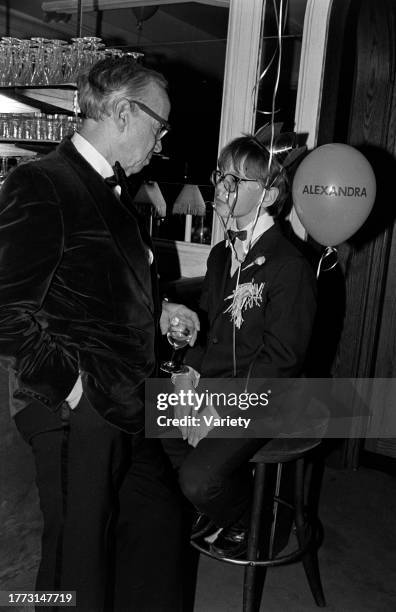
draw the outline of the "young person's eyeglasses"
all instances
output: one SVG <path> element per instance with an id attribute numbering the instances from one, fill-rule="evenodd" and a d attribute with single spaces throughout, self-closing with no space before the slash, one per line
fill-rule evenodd
<path id="1" fill-rule="evenodd" d="M 143 103 L 139 101 L 135 100 L 129 100 L 129 102 L 135 104 L 145 113 L 159 122 L 160 125 L 157 132 L 156 137 L 157 140 L 161 140 L 171 129 L 171 125 L 164 119 L 149 107 Z"/>
<path id="2" fill-rule="evenodd" d="M 237 189 L 240 182 L 257 182 L 257 179 L 245 179 L 234 175 L 230 173 L 223 173 L 219 170 L 214 170 L 211 174 L 210 180 L 215 187 L 221 182 L 222 182 L 226 191 L 230 193 L 234 193 Z"/>

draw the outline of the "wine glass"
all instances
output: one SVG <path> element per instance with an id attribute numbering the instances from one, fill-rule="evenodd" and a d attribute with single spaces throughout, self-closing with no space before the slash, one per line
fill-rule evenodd
<path id="1" fill-rule="evenodd" d="M 1 54 L 2 59 L 1 62 L 1 86 L 10 86 L 14 85 L 15 75 L 15 63 L 16 59 L 15 54 L 16 46 L 20 40 L 12 37 L 2 37 Z"/>
<path id="2" fill-rule="evenodd" d="M 193 333 L 185 321 L 176 316 L 170 321 L 170 327 L 167 333 L 167 339 L 173 348 L 173 352 L 170 360 L 161 363 L 160 369 L 163 371 L 171 374 L 183 372 L 183 366 L 181 362 L 185 352 L 180 349 L 186 348 L 192 337 Z"/>
<path id="3" fill-rule="evenodd" d="M 97 53 L 100 47 L 102 39 L 98 37 L 90 36 L 86 36 L 82 38 L 84 42 L 83 59 L 83 63 L 82 67 L 85 71 L 85 69 L 90 69 L 93 64 L 98 60 Z"/>
<path id="4" fill-rule="evenodd" d="M 84 70 L 84 56 L 85 42 L 83 37 L 76 37 L 71 39 L 73 44 L 71 46 L 71 55 L 72 65 L 70 77 L 70 80 L 76 82 L 79 74 L 81 72 Z"/>
<path id="5" fill-rule="evenodd" d="M 50 43 L 46 48 L 46 61 L 48 68 L 48 77 L 50 84 L 59 84 L 63 83 L 63 73 L 64 51 L 64 47 L 67 46 L 66 41 L 58 39 L 52 39 Z"/>
<path id="6" fill-rule="evenodd" d="M 28 39 L 21 39 L 19 45 L 19 71 L 15 79 L 15 83 L 18 85 L 29 85 L 31 81 L 33 68 L 34 68 L 32 47 L 34 47 L 34 43 Z"/>
<path id="7" fill-rule="evenodd" d="M 48 67 L 46 64 L 46 47 L 50 40 L 42 37 L 32 37 L 31 40 L 34 46 L 32 47 L 34 66 L 33 72 L 31 76 L 31 85 L 49 85 L 48 71 Z"/>

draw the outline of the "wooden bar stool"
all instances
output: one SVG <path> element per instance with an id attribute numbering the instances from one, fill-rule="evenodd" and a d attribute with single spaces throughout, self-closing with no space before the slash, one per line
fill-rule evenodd
<path id="1" fill-rule="evenodd" d="M 264 445 L 250 460 L 254 465 L 254 485 L 246 559 L 230 559 L 217 556 L 198 542 L 192 541 L 192 546 L 204 554 L 223 562 L 245 566 L 243 594 L 243 612 L 253 612 L 259 609 L 261 596 L 257 596 L 256 581 L 256 567 L 261 568 L 261 580 L 263 584 L 267 568 L 288 564 L 301 559 L 316 604 L 321 608 L 326 605 L 321 582 L 318 564 L 315 526 L 311 516 L 306 511 L 305 494 L 308 490 L 311 478 L 311 472 L 306 465 L 312 451 L 321 444 L 321 439 L 277 438 Z M 279 507 L 287 507 L 291 510 L 297 544 L 292 551 L 282 555 L 274 556 L 274 545 L 277 534 Z M 276 479 L 271 500 L 272 514 L 269 524 L 264 524 L 262 519 L 264 503 L 269 503 L 263 498 L 267 477 L 267 467 L 271 464 L 276 464 Z M 293 500 L 291 504 L 280 497 L 280 492 L 284 464 L 294 464 L 293 484 Z M 260 551 L 260 541 L 265 527 L 268 544 L 266 557 L 262 558 Z"/>

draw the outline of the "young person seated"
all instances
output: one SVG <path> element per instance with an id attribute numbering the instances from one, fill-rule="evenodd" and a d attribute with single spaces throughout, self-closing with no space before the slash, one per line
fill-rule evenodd
<path id="1" fill-rule="evenodd" d="M 185 358 L 185 371 L 172 376 L 176 391 L 194 391 L 199 377 L 272 379 L 301 376 L 305 357 L 310 340 L 316 308 L 316 280 L 312 268 L 299 251 L 284 237 L 278 222 L 288 196 L 288 181 L 285 169 L 254 136 L 247 135 L 233 140 L 220 152 L 217 170 L 211 175 L 215 190 L 214 206 L 224 225 L 226 239 L 214 246 L 209 256 L 200 307 L 208 318 L 208 332 L 204 348 L 190 348 Z M 179 481 L 183 492 L 199 513 L 196 527 L 206 519 L 222 530 L 210 547 L 217 555 L 238 558 L 246 552 L 246 536 L 249 523 L 252 476 L 248 461 L 267 440 L 260 438 L 212 438 L 201 417 L 199 427 L 181 427 L 183 440 L 167 440 L 165 445 L 179 469 Z M 242 284 L 261 289 L 249 307 L 238 311 L 237 302 L 231 309 L 229 296 L 235 296 Z M 192 413 L 192 407 L 179 405 L 175 409 L 175 417 L 181 417 Z M 199 416 L 216 414 L 212 406 L 205 406 Z"/>

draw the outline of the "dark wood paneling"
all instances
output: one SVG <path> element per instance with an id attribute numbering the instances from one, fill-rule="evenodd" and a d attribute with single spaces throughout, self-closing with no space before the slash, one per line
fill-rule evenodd
<path id="1" fill-rule="evenodd" d="M 356 33 L 350 37 L 356 40 L 354 82 L 349 113 L 349 128 L 345 141 L 361 150 L 371 162 L 376 175 L 378 186 L 377 198 L 373 210 L 363 228 L 339 250 L 340 261 L 345 275 L 346 306 L 343 331 L 334 370 L 335 375 L 345 377 L 351 376 L 364 377 L 385 375 L 376 368 L 377 357 L 382 350 L 379 342 L 381 322 L 384 315 L 385 295 L 394 224 L 393 185 L 396 168 L 394 156 L 394 117 L 396 107 L 393 103 L 395 92 L 394 86 L 396 37 L 394 3 L 383 0 L 376 1 L 361 0 L 355 25 Z M 350 7 L 356 12 L 356 2 Z M 353 23 L 347 22 L 349 27 L 353 27 Z"/>
<path id="2" fill-rule="evenodd" d="M 396 202 L 394 185 L 396 173 L 396 88 L 395 84 L 396 64 L 396 3 L 392 0 L 335 0 L 330 24 L 319 137 L 319 145 L 328 142 L 343 142 L 353 145 L 364 153 L 373 167 L 377 182 L 377 197 L 371 214 L 359 232 L 339 248 L 340 267 L 344 274 L 345 294 L 345 311 L 341 336 L 332 370 L 333 375 L 340 377 L 387 377 L 396 375 L 396 274 L 396 237 L 395 232 Z M 350 440 L 345 446 L 344 460 L 349 466 L 357 466 L 360 447 L 359 441 Z"/>

